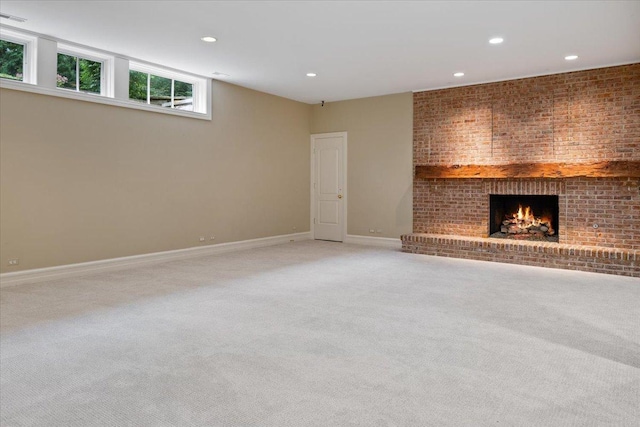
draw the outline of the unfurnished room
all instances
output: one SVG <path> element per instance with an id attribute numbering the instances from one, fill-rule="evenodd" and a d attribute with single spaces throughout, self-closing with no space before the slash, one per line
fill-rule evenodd
<path id="1" fill-rule="evenodd" d="M 17 1 L 0 1 L 0 426 L 636 426 L 640 425 L 640 1 Z"/>

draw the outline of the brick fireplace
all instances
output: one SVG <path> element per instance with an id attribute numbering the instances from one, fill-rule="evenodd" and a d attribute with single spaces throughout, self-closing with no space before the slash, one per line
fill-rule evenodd
<path id="1" fill-rule="evenodd" d="M 621 66 L 480 85 L 414 93 L 414 233 L 402 236 L 403 250 L 409 252 L 609 273 L 640 277 L 640 64 Z M 502 239 L 490 238 L 492 223 L 491 200 L 493 196 L 552 196 L 557 200 L 556 241 L 524 238 Z"/>

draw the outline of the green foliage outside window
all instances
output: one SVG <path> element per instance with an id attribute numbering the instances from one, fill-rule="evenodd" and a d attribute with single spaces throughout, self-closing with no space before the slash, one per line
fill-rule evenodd
<path id="1" fill-rule="evenodd" d="M 145 103 L 147 102 L 147 85 L 148 75 L 145 73 L 133 70 L 129 70 L 129 98 L 132 100 Z"/>
<path id="2" fill-rule="evenodd" d="M 151 74 L 150 81 L 150 93 L 151 103 L 161 105 L 167 102 L 171 102 L 171 79 L 157 76 Z"/>
<path id="3" fill-rule="evenodd" d="M 193 84 L 179 81 L 168 78 L 157 76 L 134 70 L 129 70 L 129 98 L 134 101 L 146 103 L 149 98 L 149 104 L 172 108 L 177 108 L 190 111 L 193 111 Z M 172 100 L 171 91 L 172 81 L 174 88 L 174 94 Z M 147 86 L 150 81 L 150 87 Z"/>
<path id="4" fill-rule="evenodd" d="M 176 100 L 181 99 L 190 98 L 194 95 L 192 94 L 193 90 L 193 84 L 177 81 L 175 81 L 174 86 L 174 95 Z"/>
<path id="5" fill-rule="evenodd" d="M 59 53 L 57 67 L 57 86 L 61 88 L 77 90 L 84 92 L 97 93 L 101 93 L 101 73 L 102 63 L 69 55 Z"/>
<path id="6" fill-rule="evenodd" d="M 76 88 L 76 72 L 77 58 L 69 55 L 61 54 L 57 54 L 57 87 L 75 90 Z"/>
<path id="7" fill-rule="evenodd" d="M 23 77 L 24 51 L 24 45 L 4 40 L 0 40 L 0 78 L 22 81 Z"/>

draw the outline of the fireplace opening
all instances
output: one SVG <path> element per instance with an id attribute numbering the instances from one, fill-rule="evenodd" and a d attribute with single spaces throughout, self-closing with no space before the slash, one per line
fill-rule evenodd
<path id="1" fill-rule="evenodd" d="M 559 208 L 557 195 L 490 195 L 489 230 L 489 237 L 523 240 L 531 240 L 555 242 L 559 242 L 559 231 L 558 220 Z"/>

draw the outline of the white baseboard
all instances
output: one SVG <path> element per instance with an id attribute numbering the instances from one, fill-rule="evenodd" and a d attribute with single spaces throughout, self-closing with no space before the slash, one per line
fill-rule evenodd
<path id="1" fill-rule="evenodd" d="M 77 276 L 134 266 L 203 256 L 254 248 L 276 245 L 290 242 L 310 239 L 310 232 L 297 233 L 233 242 L 146 254 L 73 264 L 44 268 L 34 269 L 0 274 L 0 288 L 8 287 L 26 283 L 31 283 Z"/>
<path id="2" fill-rule="evenodd" d="M 365 245 L 376 246 L 390 247 L 398 250 L 402 248 L 402 241 L 398 238 L 390 238 L 378 237 L 355 235 L 346 235 L 345 243 Z"/>

